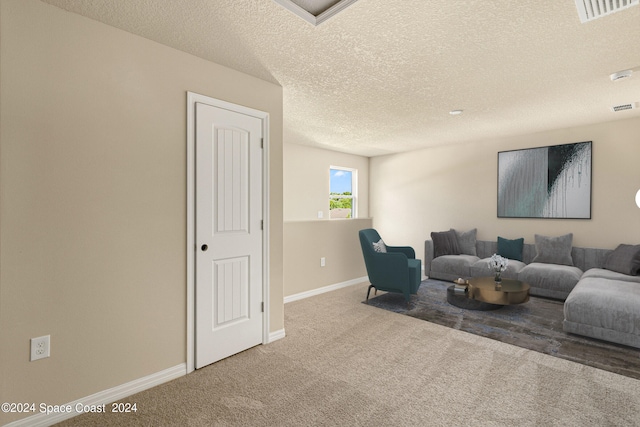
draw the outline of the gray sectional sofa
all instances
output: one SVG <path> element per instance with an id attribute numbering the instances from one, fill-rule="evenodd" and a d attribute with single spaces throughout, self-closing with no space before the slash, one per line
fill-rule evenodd
<path id="1" fill-rule="evenodd" d="M 545 243 L 554 242 L 553 238 L 536 235 L 536 244 L 522 244 L 522 261 L 510 259 L 507 270 L 502 273 L 503 277 L 521 280 L 530 285 L 530 295 L 564 300 L 564 331 L 640 348 L 640 278 L 638 274 L 638 246 L 622 245 L 637 251 L 630 257 L 635 269 L 628 272 L 612 264 L 614 256 L 618 257 L 620 247 L 615 250 L 566 246 L 567 240 L 571 241 L 572 235 L 562 236 L 564 248 L 559 251 L 550 250 L 543 254 Z M 431 239 L 425 241 L 425 275 L 434 279 L 450 281 L 460 278 L 468 278 L 493 275 L 489 266 L 489 258 L 498 251 L 498 242 L 475 240 L 475 230 L 464 233 L 454 230 L 460 243 L 457 254 L 438 255 L 438 248 L 434 247 L 434 241 L 441 246 L 433 233 Z"/>

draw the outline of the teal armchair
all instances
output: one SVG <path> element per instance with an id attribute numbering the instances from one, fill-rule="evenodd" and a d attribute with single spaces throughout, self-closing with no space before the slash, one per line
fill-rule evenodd
<path id="1" fill-rule="evenodd" d="M 384 291 L 402 293 L 408 303 L 411 294 L 416 294 L 421 281 L 421 259 L 415 259 L 415 252 L 413 248 L 406 246 L 386 246 L 386 252 L 377 252 L 374 248 L 374 243 L 378 244 L 382 240 L 375 229 L 364 229 L 359 231 L 359 236 L 370 285 L 367 292 L 367 300 L 368 300 L 371 288 Z"/>

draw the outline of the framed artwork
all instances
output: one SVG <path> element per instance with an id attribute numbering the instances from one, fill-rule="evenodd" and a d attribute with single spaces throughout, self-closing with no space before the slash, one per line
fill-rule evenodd
<path id="1" fill-rule="evenodd" d="M 498 152 L 498 198 L 497 213 L 499 218 L 546 218 L 591 219 L 592 155 L 592 141 L 527 149 Z"/>

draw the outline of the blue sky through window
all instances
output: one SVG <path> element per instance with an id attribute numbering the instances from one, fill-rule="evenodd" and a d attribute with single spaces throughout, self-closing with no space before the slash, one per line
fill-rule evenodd
<path id="1" fill-rule="evenodd" d="M 330 172 L 330 193 L 337 193 L 341 194 L 345 192 L 352 192 L 352 172 L 343 170 L 331 169 Z"/>

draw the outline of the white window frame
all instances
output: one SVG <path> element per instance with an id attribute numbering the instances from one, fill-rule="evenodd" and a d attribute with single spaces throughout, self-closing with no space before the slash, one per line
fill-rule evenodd
<path id="1" fill-rule="evenodd" d="M 333 199 L 352 198 L 352 210 L 351 219 L 358 218 L 358 205 L 357 201 L 358 199 L 357 195 L 358 187 L 357 183 L 358 181 L 358 170 L 354 168 L 350 168 L 346 167 L 330 165 L 329 170 L 329 186 L 331 182 L 331 175 L 333 170 L 340 170 L 352 173 L 351 174 L 351 196 L 335 196 L 331 195 L 331 191 L 329 191 L 329 199 L 335 198 Z M 329 217 L 331 218 L 330 212 Z"/>

